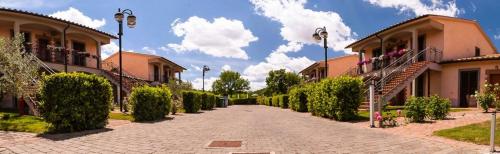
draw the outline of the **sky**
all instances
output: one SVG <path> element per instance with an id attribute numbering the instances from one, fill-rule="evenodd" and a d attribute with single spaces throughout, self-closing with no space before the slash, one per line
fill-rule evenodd
<path id="1" fill-rule="evenodd" d="M 136 28 L 124 28 L 123 45 L 124 50 L 159 55 L 171 60 L 188 69 L 182 73 L 182 79 L 193 83 L 194 88 L 202 89 L 202 68 L 204 64 L 211 68 L 205 78 L 205 87 L 211 87 L 212 82 L 216 80 L 221 71 L 228 70 L 236 71 L 250 81 L 252 91 L 265 87 L 265 77 L 270 70 L 283 69 L 293 72 L 298 72 L 316 61 L 324 59 L 322 44 L 314 41 L 311 37 L 317 27 L 325 27 L 329 33 L 328 40 L 328 58 L 352 54 L 345 46 L 383 28 L 410 18 L 426 14 L 436 14 L 477 20 L 497 48 L 500 44 L 500 2 L 496 0 L 336 0 L 146 0 L 35 0 L 0 0 L 0 6 L 25 10 L 45 14 L 79 23 L 113 34 L 117 33 L 118 25 L 113 16 L 119 8 L 132 10 L 137 19 Z M 118 50 L 118 40 L 113 40 L 111 44 L 102 47 L 104 58 Z"/>

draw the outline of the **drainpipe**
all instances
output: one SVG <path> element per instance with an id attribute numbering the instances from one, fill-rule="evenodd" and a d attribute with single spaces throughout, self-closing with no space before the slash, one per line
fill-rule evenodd
<path id="1" fill-rule="evenodd" d="M 381 90 L 380 94 L 382 94 L 382 92 L 384 85 L 384 78 L 383 80 L 384 73 L 384 69 L 383 71 L 384 65 L 384 61 L 382 58 L 380 65 L 381 65 L 380 76 L 381 83 L 380 90 Z M 377 105 L 377 109 L 380 115 L 382 116 L 382 113 L 383 115 L 381 108 L 382 110 L 382 100 L 384 99 L 383 97 L 381 101 L 381 97 L 379 97 Z M 377 34 L 378 35 L 374 35 L 380 40 L 380 49 L 382 53 L 382 55 L 384 55 L 383 46 L 383 38 L 382 38 Z M 379 123 L 379 127 L 382 127 L 382 120 L 380 120 Z"/>
<path id="2" fill-rule="evenodd" d="M 67 63 L 68 59 L 68 51 L 70 51 L 66 49 L 66 32 L 67 30 L 70 26 L 70 24 L 66 24 L 68 25 L 64 28 L 63 33 L 63 37 L 62 48 L 64 51 L 64 63 L 65 67 L 64 68 L 66 73 L 68 72 L 67 68 L 68 62 Z"/>

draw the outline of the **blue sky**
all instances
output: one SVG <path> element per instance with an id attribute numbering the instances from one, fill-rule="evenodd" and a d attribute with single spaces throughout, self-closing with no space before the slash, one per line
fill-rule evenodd
<path id="1" fill-rule="evenodd" d="M 276 0 L 267 1 L 261 0 L 150 0 L 144 1 L 130 0 L 0 0 L 0 6 L 22 9 L 64 18 L 90 26 L 106 32 L 116 34 L 117 30 L 117 22 L 112 18 L 118 7 L 132 9 L 137 18 L 137 26 L 133 29 L 126 28 L 123 43 L 123 49 L 163 56 L 189 69 L 182 74 L 183 80 L 191 81 L 197 88 L 201 87 L 201 73 L 200 68 L 204 65 L 208 65 L 212 69 L 207 75 L 206 84 L 210 85 L 224 68 L 240 72 L 243 76 L 251 81 L 252 89 L 262 88 L 265 84 L 265 75 L 269 70 L 282 68 L 297 72 L 315 61 L 323 59 L 323 51 L 321 46 L 312 40 L 311 35 L 316 27 L 326 26 L 330 34 L 329 49 L 329 58 L 343 55 L 350 51 L 342 49 L 347 44 L 380 29 L 409 18 L 428 13 L 439 14 L 477 20 L 496 46 L 500 46 L 500 2 L 493 0 L 459 0 L 455 1 L 443 0 L 293 0 L 280 1 Z M 103 48 L 108 56 L 116 49 L 117 39 L 114 43 Z"/>

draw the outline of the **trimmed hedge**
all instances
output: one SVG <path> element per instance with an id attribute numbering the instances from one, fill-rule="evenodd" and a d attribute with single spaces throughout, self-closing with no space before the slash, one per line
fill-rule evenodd
<path id="1" fill-rule="evenodd" d="M 265 103 L 266 97 L 264 96 L 257 96 L 256 99 L 257 104 L 260 105 L 266 105 L 266 101 Z"/>
<path id="2" fill-rule="evenodd" d="M 289 106 L 292 110 L 300 112 L 306 112 L 308 111 L 307 106 L 307 87 L 294 87 L 296 88 L 292 88 L 289 93 Z"/>
<path id="3" fill-rule="evenodd" d="M 251 98 L 242 98 L 236 99 L 238 98 L 233 98 L 229 99 L 231 105 L 256 105 L 257 103 L 257 98 L 249 97 Z"/>
<path id="4" fill-rule="evenodd" d="M 199 92 L 193 91 L 184 91 L 183 93 L 182 91 L 183 101 L 183 107 L 186 113 L 196 113 L 200 110 L 202 105 L 201 100 L 201 94 L 200 96 Z"/>
<path id="5" fill-rule="evenodd" d="M 279 107 L 284 108 L 288 108 L 289 104 L 289 96 L 287 95 L 278 95 L 279 103 Z"/>
<path id="6" fill-rule="evenodd" d="M 112 87 L 110 83 L 104 78 L 93 74 L 75 73 L 58 73 L 43 77 L 40 100 L 40 112 L 42 117 L 53 126 L 51 131 L 62 132 L 70 132 L 86 130 L 103 128 L 106 126 L 113 98 Z"/>
<path id="7" fill-rule="evenodd" d="M 272 106 L 277 107 L 279 107 L 279 96 L 278 95 L 274 95 L 274 97 L 273 95 L 271 99 L 272 101 Z"/>
<path id="8" fill-rule="evenodd" d="M 351 120 L 355 119 L 360 105 L 363 98 L 362 91 L 363 83 L 361 78 L 342 76 L 331 79 L 332 78 L 325 79 L 318 83 L 314 85 L 310 92 L 308 99 L 310 112 L 314 115 L 333 119 L 343 121 Z"/>
<path id="9" fill-rule="evenodd" d="M 201 109 L 204 110 L 212 110 L 215 106 L 217 100 L 216 99 L 214 94 L 210 93 L 199 93 L 201 96 L 202 105 Z"/>
<path id="10" fill-rule="evenodd" d="M 159 120 L 164 118 L 169 113 L 171 106 L 171 97 L 172 95 L 169 88 L 165 86 L 159 87 L 155 87 L 143 86 L 141 87 L 136 87 L 132 89 L 129 100 L 131 104 L 132 108 L 132 115 L 135 121 L 146 121 Z"/>

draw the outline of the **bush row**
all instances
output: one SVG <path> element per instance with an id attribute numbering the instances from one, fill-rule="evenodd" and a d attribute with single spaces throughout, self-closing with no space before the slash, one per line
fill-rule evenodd
<path id="1" fill-rule="evenodd" d="M 183 93 L 182 91 L 183 103 L 183 107 L 186 113 L 197 113 L 200 109 L 205 110 L 209 110 L 213 109 L 217 104 L 217 106 L 221 106 L 223 105 L 218 103 L 223 101 L 221 101 L 217 96 L 211 93 L 206 92 L 190 91 L 184 91 Z"/>
<path id="2" fill-rule="evenodd" d="M 140 87 L 136 87 L 132 89 L 129 100 L 130 104 L 132 108 L 132 115 L 135 121 L 149 121 L 163 119 L 169 113 L 171 106 L 171 97 L 172 95 L 169 88 L 167 86 L 155 87 L 145 86 Z"/>
<path id="3" fill-rule="evenodd" d="M 256 105 L 257 103 L 257 98 L 251 97 L 249 98 L 233 98 L 229 99 L 229 105 Z"/>
<path id="4" fill-rule="evenodd" d="M 259 104 L 271 106 L 278 106 L 284 108 L 289 108 L 295 111 L 302 112 L 311 112 L 313 115 L 330 118 L 342 121 L 351 120 L 356 118 L 358 110 L 363 98 L 363 82 L 360 78 L 345 76 L 341 76 L 339 77 L 325 79 L 319 82 L 295 87 L 291 89 L 288 95 L 278 95 L 271 97 L 265 97 L 261 96 L 257 99 Z"/>
<path id="5" fill-rule="evenodd" d="M 433 119 L 436 120 L 440 120 L 445 119 L 449 112 L 451 108 L 451 104 L 449 99 L 438 97 L 440 96 L 434 95 L 430 97 L 410 97 L 405 104 L 405 109 L 406 117 L 411 120 L 409 121 L 416 122 L 422 122 L 427 118 Z"/>

